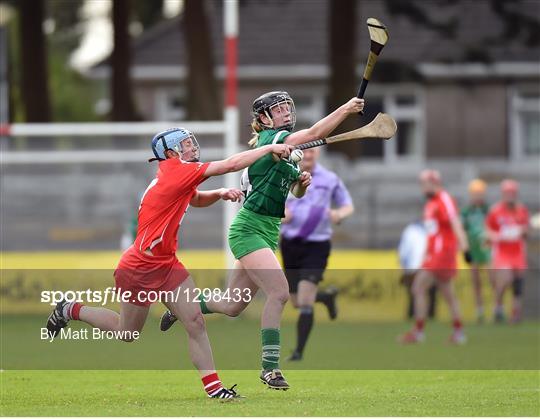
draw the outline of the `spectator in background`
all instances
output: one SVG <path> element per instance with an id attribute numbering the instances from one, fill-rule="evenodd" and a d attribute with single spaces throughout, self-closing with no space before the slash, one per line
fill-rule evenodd
<path id="1" fill-rule="evenodd" d="M 419 176 L 421 187 L 427 199 L 424 209 L 424 223 L 427 233 L 427 249 L 421 270 L 415 277 L 413 284 L 413 292 L 415 300 L 415 325 L 412 330 L 399 337 L 399 341 L 404 344 L 412 344 L 424 341 L 424 327 L 427 310 L 426 294 L 428 289 L 435 283 L 449 306 L 453 322 L 453 332 L 450 336 L 449 343 L 456 344 L 462 344 L 467 341 L 463 330 L 459 305 L 453 282 L 457 271 L 457 255 L 459 247 L 466 253 L 466 260 L 470 260 L 467 238 L 462 226 L 458 210 L 453 198 L 443 188 L 439 171 L 426 169 Z"/>
<path id="2" fill-rule="evenodd" d="M 492 267 L 495 271 L 495 286 L 496 296 L 494 317 L 496 322 L 501 322 L 505 320 L 503 305 L 503 298 L 506 288 L 511 285 L 513 290 L 512 322 L 521 321 L 522 311 L 521 299 L 523 291 L 524 273 L 527 267 L 526 245 L 525 241 L 528 229 L 529 215 L 527 208 L 518 201 L 519 184 L 515 180 L 507 179 L 501 183 L 501 201 L 494 205 L 489 211 L 486 222 L 488 236 L 492 249 Z"/>
<path id="3" fill-rule="evenodd" d="M 484 307 L 482 294 L 481 277 L 481 272 L 482 268 L 488 266 L 490 259 L 490 249 L 487 243 L 487 239 L 485 229 L 485 221 L 489 208 L 485 201 L 486 189 L 486 183 L 480 179 L 475 179 L 470 182 L 468 187 L 469 199 L 469 204 L 461 210 L 462 223 L 467 234 L 472 259 L 470 265 L 471 278 L 474 292 L 477 322 L 481 324 L 484 320 Z M 488 269 L 488 277 L 491 284 L 494 285 L 492 271 Z"/>
<path id="4" fill-rule="evenodd" d="M 312 174 L 312 183 L 303 198 L 297 199 L 290 196 L 286 202 L 285 215 L 282 221 L 281 234 L 281 250 L 292 303 L 300 312 L 297 325 L 297 345 L 289 360 L 297 361 L 302 359 L 304 349 L 313 325 L 313 306 L 316 301 L 326 305 L 331 319 L 335 319 L 337 312 L 335 301 L 337 289 L 331 288 L 324 292 L 318 290 L 318 285 L 322 280 L 331 248 L 332 225 L 340 224 L 343 220 L 353 214 L 354 208 L 349 192 L 336 174 L 317 163 L 320 152 L 319 148 L 305 149 L 301 169 Z"/>
<path id="5" fill-rule="evenodd" d="M 418 220 L 407 225 L 402 233 L 398 247 L 398 254 L 402 273 L 400 283 L 406 287 L 409 300 L 407 311 L 407 318 L 411 319 L 414 315 L 414 297 L 412 291 L 412 285 L 414 278 L 420 269 L 425 255 L 426 247 L 426 231 L 422 222 Z M 433 318 L 435 314 L 436 302 L 436 285 L 433 285 L 428 292 L 429 303 L 428 308 L 428 317 Z"/>

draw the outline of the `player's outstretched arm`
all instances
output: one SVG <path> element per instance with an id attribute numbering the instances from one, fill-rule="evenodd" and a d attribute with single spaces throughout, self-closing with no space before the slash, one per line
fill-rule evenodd
<path id="1" fill-rule="evenodd" d="M 243 195 L 241 191 L 238 189 L 219 188 L 221 189 L 206 191 L 197 191 L 190 201 L 190 205 L 194 207 L 207 207 L 211 205 L 220 200 L 230 201 L 235 202 L 240 202 Z"/>
<path id="2" fill-rule="evenodd" d="M 255 149 L 242 152 L 223 160 L 211 162 L 210 163 L 205 172 L 205 177 L 217 176 L 232 172 L 239 171 L 249 166 L 259 159 L 267 154 L 272 153 L 276 154 L 280 158 L 287 158 L 295 147 L 285 144 L 270 144 Z"/>
<path id="3" fill-rule="evenodd" d="M 333 112 L 317 122 L 312 127 L 292 133 L 285 139 L 285 143 L 295 145 L 302 144 L 317 139 L 325 138 L 340 124 L 350 115 L 357 114 L 364 109 L 364 99 L 361 99 L 354 97 Z"/>

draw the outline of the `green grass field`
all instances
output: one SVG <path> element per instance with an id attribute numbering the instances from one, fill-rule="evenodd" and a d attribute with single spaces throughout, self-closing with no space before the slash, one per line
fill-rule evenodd
<path id="1" fill-rule="evenodd" d="M 4 316 L 2 320 L 2 416 L 245 416 L 393 416 L 536 416 L 540 414 L 540 390 L 538 324 L 468 326 L 469 344 L 459 347 L 445 345 L 449 325 L 435 322 L 428 325 L 428 341 L 421 346 L 401 347 L 395 343 L 395 337 L 408 326 L 404 323 L 323 323 L 316 325 L 303 362 L 295 364 L 283 362 L 283 368 L 292 386 L 289 392 L 277 392 L 266 389 L 258 380 L 259 346 L 258 321 L 247 318 L 232 320 L 217 317 L 207 322 L 218 368 L 225 385 L 238 384 L 239 390 L 247 398 L 227 405 L 205 398 L 197 374 L 190 365 L 184 334 L 179 326 L 166 333 L 158 331 L 158 318 L 150 318 L 139 341 L 131 344 L 113 341 L 40 341 L 35 331 L 42 325 L 43 318 L 34 316 Z M 283 325 L 283 355 L 287 356 L 294 343 L 294 324 L 289 322 Z"/>
<path id="2" fill-rule="evenodd" d="M 0 309 L 0 384 L 2 416 L 540 416 L 540 324 L 535 320 L 516 325 L 473 324 L 469 288 L 463 288 L 468 344 L 458 347 L 445 345 L 450 330 L 447 321 L 428 322 L 427 340 L 423 345 L 403 347 L 396 343 L 396 337 L 411 325 L 399 319 L 404 311 L 404 299 L 386 296 L 380 300 L 340 297 L 340 319 L 335 322 L 329 322 L 324 309 L 316 308 L 316 324 L 307 347 L 304 361 L 294 364 L 283 362 L 282 367 L 292 387 L 287 393 L 268 390 L 258 381 L 260 352 L 259 319 L 262 301 L 256 299 L 239 319 L 229 319 L 216 315 L 207 317 L 207 326 L 220 376 L 226 385 L 238 384 L 238 391 L 247 398 L 230 404 L 205 398 L 198 375 L 189 362 L 185 335 L 178 325 L 166 333 L 159 332 L 158 326 L 162 305 L 154 305 L 140 340 L 130 344 L 115 341 L 91 340 L 61 340 L 50 343 L 39 338 L 50 308 L 36 301 L 32 282 L 26 282 L 24 287 L 8 288 L 3 281 Z M 46 253 L 0 255 L 3 269 L 75 269 L 111 269 L 117 261 L 118 252 L 52 252 Z M 330 266 L 352 269 L 394 268 L 395 256 L 392 252 L 339 251 L 334 253 Z M 294 345 L 296 312 L 287 305 L 282 326 L 282 357 L 287 357 Z M 218 252 L 187 252 L 182 258 L 192 268 L 222 268 Z M 446 308 L 440 303 L 439 319 L 446 319 Z M 71 323 L 73 330 L 85 327 L 80 323 Z"/>
<path id="3" fill-rule="evenodd" d="M 2 373 L 2 415 L 13 416 L 257 416 L 386 416 L 390 415 L 409 416 L 535 416 L 539 414 L 538 372 L 489 371 L 292 371 L 287 374 L 293 387 L 287 392 L 268 391 L 257 379 L 258 371 L 222 371 L 221 376 L 228 383 L 237 383 L 246 398 L 236 402 L 222 403 L 202 397 L 201 385 L 194 371 L 146 371 L 8 371 Z"/>

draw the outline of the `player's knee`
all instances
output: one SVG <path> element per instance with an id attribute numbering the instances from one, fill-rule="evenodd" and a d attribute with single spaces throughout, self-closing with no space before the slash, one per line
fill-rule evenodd
<path id="1" fill-rule="evenodd" d="M 202 312 L 198 311 L 198 312 L 190 316 L 183 321 L 185 328 L 188 334 L 197 334 L 206 330 L 204 317 Z"/>
<path id="2" fill-rule="evenodd" d="M 284 306 L 287 302 L 289 299 L 289 293 L 287 289 L 283 290 L 280 290 L 275 292 L 270 295 L 269 294 L 269 298 Z"/>
<path id="3" fill-rule="evenodd" d="M 230 317 L 236 317 L 240 315 L 244 310 L 246 306 L 245 304 L 237 303 L 232 303 L 234 304 L 229 304 L 226 309 L 226 313 L 225 314 Z"/>

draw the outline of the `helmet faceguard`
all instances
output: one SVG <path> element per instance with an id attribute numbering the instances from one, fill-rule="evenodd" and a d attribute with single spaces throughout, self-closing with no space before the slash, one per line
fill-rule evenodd
<path id="1" fill-rule="evenodd" d="M 177 152 L 182 160 L 191 162 L 195 162 L 199 161 L 200 155 L 200 147 L 193 133 L 183 128 L 171 128 L 155 135 L 152 141 L 151 145 L 155 158 L 150 160 L 166 160 L 166 150 L 172 150 Z"/>
<path id="2" fill-rule="evenodd" d="M 288 131 L 292 131 L 296 123 L 296 114 L 294 102 L 288 93 L 284 91 L 274 91 L 263 94 L 253 102 L 252 114 L 259 124 L 267 128 L 278 129 L 283 129 Z M 261 120 L 261 115 L 265 115 L 270 122 L 266 123 Z"/>

